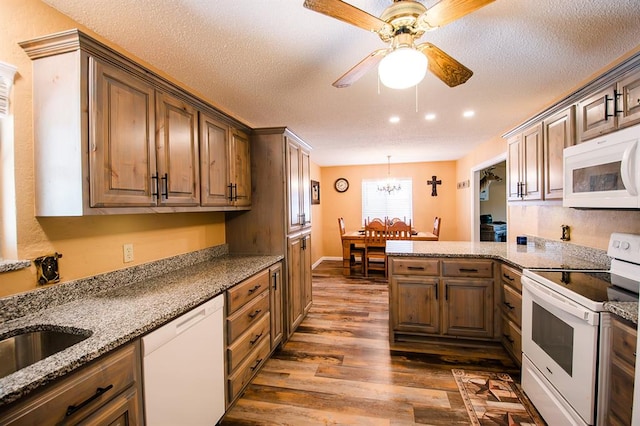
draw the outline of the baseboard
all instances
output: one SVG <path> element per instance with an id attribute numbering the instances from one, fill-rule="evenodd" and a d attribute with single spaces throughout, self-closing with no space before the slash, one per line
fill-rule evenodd
<path id="1" fill-rule="evenodd" d="M 326 260 L 329 261 L 341 261 L 343 260 L 342 257 L 330 256 L 326 256 L 322 257 L 312 265 L 312 269 L 315 269 L 321 262 Z"/>

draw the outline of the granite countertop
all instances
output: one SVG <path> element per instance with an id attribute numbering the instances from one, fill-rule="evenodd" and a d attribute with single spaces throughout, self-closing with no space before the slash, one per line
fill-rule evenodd
<path id="1" fill-rule="evenodd" d="M 223 292 L 234 285 L 281 260 L 283 256 L 233 256 L 227 254 L 175 269 L 175 264 L 169 264 L 157 271 L 158 275 L 144 277 L 132 283 L 127 281 L 127 276 L 135 275 L 136 271 L 120 275 L 120 283 L 110 283 L 107 289 L 96 286 L 100 291 L 94 292 L 88 291 L 57 303 L 54 299 L 60 298 L 60 291 L 49 290 L 49 305 L 56 305 L 43 309 L 35 309 L 30 313 L 12 318 L 0 318 L 0 338 L 13 335 L 16 330 L 34 330 L 43 328 L 92 333 L 90 337 L 67 349 L 0 379 L 0 406 L 7 404 L 107 353 L 141 336 Z M 23 305 L 28 302 L 29 293 L 24 294 L 17 301 L 0 299 L 0 311 L 10 310 L 12 303 Z M 79 292 L 75 286 L 69 286 L 67 293 Z M 38 305 L 37 298 L 44 295 L 33 294 L 34 305 Z"/>
<path id="2" fill-rule="evenodd" d="M 605 251 L 579 246 L 573 244 L 529 237 L 529 243 L 525 245 L 518 245 L 513 243 L 493 242 L 437 241 L 387 241 L 386 252 L 390 256 L 447 257 L 484 257 L 499 260 L 518 268 L 525 269 L 547 268 L 556 269 L 560 268 L 565 269 L 610 270 L 610 260 Z M 638 320 L 638 302 L 606 302 L 604 306 L 606 310 L 637 324 Z"/>

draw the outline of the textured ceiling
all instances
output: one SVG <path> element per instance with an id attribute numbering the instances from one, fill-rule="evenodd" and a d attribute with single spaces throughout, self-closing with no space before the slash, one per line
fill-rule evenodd
<path id="1" fill-rule="evenodd" d="M 48 4 L 207 97 L 214 104 L 252 127 L 288 126 L 313 146 L 312 160 L 322 166 L 385 163 L 390 154 L 392 163 L 459 159 L 479 144 L 502 134 L 539 111 L 603 67 L 638 46 L 640 39 L 640 8 L 637 0 L 499 0 L 446 26 L 425 34 L 419 41 L 430 41 L 475 72 L 466 84 L 451 89 L 430 73 L 417 88 L 398 91 L 379 86 L 375 69 L 349 88 L 337 89 L 330 84 L 375 49 L 385 46 L 376 35 L 304 8 L 300 0 L 44 0 Z M 378 17 L 392 0 L 347 0 L 352 4 Z M 463 118 L 461 113 L 469 108 L 477 112 L 472 119 Z M 388 120 L 393 115 L 400 117 L 400 122 L 392 125 Z M 436 113 L 436 120 L 424 120 L 426 113 Z M 427 0 L 423 2 L 428 8 L 436 2 Z"/>

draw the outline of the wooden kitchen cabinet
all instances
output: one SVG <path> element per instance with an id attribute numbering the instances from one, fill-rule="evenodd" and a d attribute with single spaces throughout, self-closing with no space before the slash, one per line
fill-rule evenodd
<path id="1" fill-rule="evenodd" d="M 203 206 L 251 206 L 250 152 L 249 139 L 247 134 L 231 127 L 227 124 L 204 112 L 200 112 L 200 140 L 201 202 Z"/>
<path id="2" fill-rule="evenodd" d="M 562 199 L 563 196 L 564 178 L 563 152 L 564 148 L 575 145 L 575 107 L 572 106 L 548 118 L 543 121 L 543 156 L 544 200 L 555 199 Z"/>
<path id="3" fill-rule="evenodd" d="M 607 382 L 604 388 L 606 399 L 606 406 L 599 408 L 599 418 L 604 418 L 603 425 L 631 425 L 634 387 L 636 354 L 637 332 L 637 326 L 612 314 L 611 319 L 611 341 Z"/>
<path id="4" fill-rule="evenodd" d="M 269 273 L 271 282 L 270 287 L 270 306 L 271 322 L 270 326 L 271 340 L 271 349 L 273 350 L 283 341 L 284 333 L 284 326 L 283 322 L 284 318 L 283 307 L 283 294 L 282 262 L 280 262 L 269 269 Z"/>
<path id="5" fill-rule="evenodd" d="M 267 359 L 271 351 L 271 315 L 270 306 L 271 292 L 270 274 L 268 269 L 249 278 L 226 291 L 226 325 L 227 347 L 226 365 L 227 381 L 227 409 L 231 405 L 258 371 L 263 362 Z"/>
<path id="6" fill-rule="evenodd" d="M 408 338 L 413 339 L 417 337 L 457 337 L 489 339 L 493 338 L 494 309 L 493 304 L 494 283 L 493 276 L 493 261 L 481 259 L 440 259 L 390 257 L 390 339 L 392 343 Z"/>
<path id="7" fill-rule="evenodd" d="M 507 158 L 508 178 L 508 200 L 538 200 L 542 199 L 543 193 L 542 187 L 543 183 L 542 175 L 543 171 L 543 133 L 541 124 L 537 124 L 527 129 L 521 133 L 508 140 L 508 154 Z"/>
<path id="8" fill-rule="evenodd" d="M 76 29 L 19 43 L 33 61 L 34 99 L 34 134 L 35 204 L 36 216 L 70 216 L 167 212 L 185 212 L 248 209 L 250 205 L 250 180 L 248 127 L 219 111 L 213 106 L 115 50 Z M 216 172 L 201 171 L 201 164 L 211 162 L 211 156 L 200 158 L 199 116 L 201 112 L 233 130 L 228 138 L 231 168 L 237 176 L 234 182 L 234 202 L 223 206 L 212 203 L 201 204 L 201 196 L 209 192 L 201 190 L 201 178 L 208 184 L 219 185 Z"/>
<path id="9" fill-rule="evenodd" d="M 311 225 L 310 161 L 309 153 L 294 137 L 287 137 L 287 159 L 289 203 L 288 214 L 288 233 L 296 232 Z"/>
<path id="10" fill-rule="evenodd" d="M 306 232 L 289 238 L 288 252 L 289 266 L 289 277 L 287 287 L 287 296 L 285 299 L 288 311 L 287 320 L 287 328 L 293 332 L 299 325 L 310 308 L 312 299 L 311 278 L 311 238 L 310 233 Z"/>
<path id="11" fill-rule="evenodd" d="M 522 313 L 522 285 L 521 283 L 522 271 L 516 268 L 501 263 L 500 267 L 501 283 L 500 281 L 501 295 L 500 304 L 502 327 L 502 342 L 504 347 L 519 364 L 522 365 L 522 339 L 521 335 Z"/>
<path id="12" fill-rule="evenodd" d="M 310 308 L 312 301 L 311 278 L 311 236 L 309 153 L 312 148 L 288 128 L 273 128 L 255 129 L 250 136 L 251 148 L 251 185 L 252 209 L 248 211 L 227 213 L 225 224 L 226 238 L 230 253 L 249 254 L 282 255 L 284 259 L 281 273 L 284 306 L 283 313 L 283 343 L 291 336 Z"/>
<path id="13" fill-rule="evenodd" d="M 141 393 L 141 376 L 139 342 L 136 341 L 104 356 L 75 372 L 67 375 L 38 392 L 7 407 L 3 407 L 3 411 L 0 415 L 0 425 L 49 425 L 68 424 L 111 425 L 120 424 L 133 426 L 144 424 Z"/>
<path id="14" fill-rule="evenodd" d="M 577 111 L 577 123 L 578 141 L 582 142 L 613 131 L 636 124 L 640 122 L 640 70 L 632 70 L 598 91 L 579 101 Z"/>

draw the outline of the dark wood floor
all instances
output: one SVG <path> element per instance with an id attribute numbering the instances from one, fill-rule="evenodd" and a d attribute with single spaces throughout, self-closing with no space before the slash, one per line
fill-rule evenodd
<path id="1" fill-rule="evenodd" d="M 420 353 L 404 351 L 401 345 L 390 348 L 388 337 L 388 284 L 382 279 L 347 278 L 342 276 L 341 262 L 325 261 L 313 272 L 313 305 L 308 315 L 288 342 L 269 359 L 242 396 L 223 419 L 222 425 L 330 425 L 402 425 L 419 424 L 442 425 L 468 425 L 469 418 L 451 372 L 452 368 L 506 372 L 519 381 L 519 369 L 499 345 L 475 345 L 457 346 L 431 343 Z"/>

